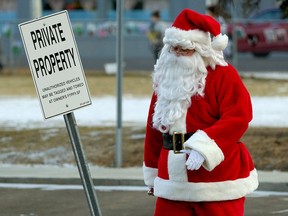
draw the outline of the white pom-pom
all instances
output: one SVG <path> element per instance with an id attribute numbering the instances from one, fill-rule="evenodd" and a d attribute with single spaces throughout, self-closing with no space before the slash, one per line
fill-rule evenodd
<path id="1" fill-rule="evenodd" d="M 213 49 L 220 51 L 222 51 L 227 47 L 228 43 L 228 36 L 224 34 L 225 35 L 220 34 L 218 35 L 217 36 L 213 38 L 212 43 L 212 45 L 211 43 Z"/>

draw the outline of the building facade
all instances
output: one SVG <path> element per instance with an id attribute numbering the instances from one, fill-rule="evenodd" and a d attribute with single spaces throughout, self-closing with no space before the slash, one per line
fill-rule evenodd
<path id="1" fill-rule="evenodd" d="M 1 48 L 2 57 L 4 64 L 10 66 L 28 66 L 17 25 L 21 22 L 56 12 L 62 10 L 68 10 L 70 18 L 71 19 L 79 50 L 84 67 L 91 68 L 103 69 L 106 63 L 115 61 L 117 25 L 116 18 L 116 12 L 117 0 L 0 0 L 0 16 Z M 206 4 L 212 4 L 216 0 L 180 0 L 161 0 L 157 1 L 151 0 L 123 0 L 124 6 L 124 60 L 127 69 L 144 69 L 153 68 L 153 54 L 150 48 L 146 35 L 149 25 L 151 13 L 156 10 L 160 12 L 162 20 L 168 27 L 178 14 L 184 8 L 190 8 L 205 14 Z M 262 0 L 260 8 L 271 7 L 275 5 L 276 0 Z"/>

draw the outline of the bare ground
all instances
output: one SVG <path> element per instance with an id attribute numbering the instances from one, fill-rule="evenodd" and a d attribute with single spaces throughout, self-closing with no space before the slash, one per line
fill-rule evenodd
<path id="1" fill-rule="evenodd" d="M 52 165 L 75 164 L 74 156 L 67 132 L 65 128 L 35 129 L 19 131 L 10 131 L 4 130 L 0 131 L 0 138 L 1 151 L 0 160 L 2 163 L 21 164 L 48 164 Z M 288 171 L 288 137 L 287 128 L 260 128 L 249 128 L 242 140 L 250 151 L 257 169 L 264 170 L 275 170 Z M 90 164 L 107 167 L 114 167 L 115 137 L 115 128 L 109 127 L 102 128 L 100 127 L 80 127 L 79 131 L 81 138 L 82 144 L 87 160 Z M 143 158 L 143 148 L 145 129 L 144 127 L 123 127 L 123 167 L 127 167 L 142 166 Z"/>

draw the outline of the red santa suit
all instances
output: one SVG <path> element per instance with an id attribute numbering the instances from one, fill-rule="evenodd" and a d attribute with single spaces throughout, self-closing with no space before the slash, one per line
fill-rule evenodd
<path id="1" fill-rule="evenodd" d="M 185 114 L 174 123 L 168 132 L 172 135 L 173 132 L 194 134 L 184 142 L 184 148 L 192 149 L 200 153 L 205 159 L 200 169 L 196 170 L 188 170 L 185 164 L 188 154 L 175 154 L 173 150 L 168 150 L 163 147 L 163 133 L 153 126 L 153 117 L 157 100 L 157 93 L 153 94 L 149 111 L 146 130 L 143 170 L 145 184 L 154 188 L 154 195 L 158 197 L 172 201 L 180 201 L 192 203 L 208 203 L 220 207 L 214 203 L 221 201 L 226 203 L 235 200 L 239 200 L 243 203 L 243 197 L 252 192 L 258 187 L 257 173 L 250 155 L 241 138 L 247 129 L 249 123 L 252 119 L 252 109 L 250 96 L 240 78 L 236 70 L 230 65 L 218 65 L 213 68 L 207 66 L 207 74 L 204 92 L 204 96 L 194 95 L 191 98 L 191 106 L 187 108 Z M 184 35 L 187 40 L 187 30 L 190 34 L 191 26 L 190 15 L 197 16 L 201 16 L 200 19 L 196 18 L 202 25 L 207 25 L 208 31 L 217 36 L 220 31 L 220 27 L 215 29 L 215 23 L 204 15 L 200 15 L 190 9 L 185 9 L 176 19 L 171 29 L 166 30 L 166 42 L 169 43 L 169 37 L 177 37 L 178 32 L 181 31 L 179 37 Z M 192 31 L 197 31 L 196 38 L 192 38 L 201 43 L 210 39 L 201 37 L 198 41 L 198 33 L 202 35 L 202 31 L 192 29 Z M 217 215 L 210 213 L 207 208 L 207 212 L 201 215 Z M 203 21 L 202 16 L 208 19 L 210 23 Z M 184 20 L 189 19 L 186 27 Z M 200 24 L 194 23 L 198 28 Z M 212 22 L 212 30 L 209 29 Z M 157 201 L 157 205 L 162 203 Z M 161 215 L 167 215 L 166 212 Z M 180 37 L 178 41 L 182 41 Z"/>

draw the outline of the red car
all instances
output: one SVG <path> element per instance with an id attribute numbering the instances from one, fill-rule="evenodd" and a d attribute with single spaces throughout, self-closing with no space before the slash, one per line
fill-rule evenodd
<path id="1" fill-rule="evenodd" d="M 232 41 L 233 35 L 237 35 L 238 40 L 237 47 L 238 52 L 251 52 L 255 56 L 260 57 L 264 57 L 268 56 L 270 52 L 277 51 L 288 51 L 288 19 L 283 19 L 283 15 L 281 10 L 277 8 L 278 9 L 268 9 L 256 14 L 246 21 L 244 22 L 237 22 L 233 24 L 232 23 L 228 24 L 227 31 L 228 36 Z M 232 33 L 234 28 L 234 34 Z"/>

